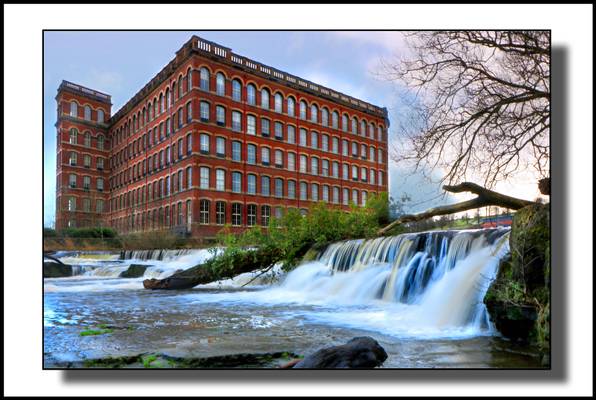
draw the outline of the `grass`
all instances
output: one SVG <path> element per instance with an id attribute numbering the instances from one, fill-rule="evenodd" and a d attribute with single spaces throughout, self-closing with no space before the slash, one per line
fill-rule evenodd
<path id="1" fill-rule="evenodd" d="M 96 329 L 98 330 L 93 329 L 90 329 L 80 332 L 80 336 L 93 336 L 105 334 L 113 333 L 113 329 Z"/>

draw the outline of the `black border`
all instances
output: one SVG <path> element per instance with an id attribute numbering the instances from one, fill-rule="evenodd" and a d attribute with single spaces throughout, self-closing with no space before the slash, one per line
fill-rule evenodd
<path id="1" fill-rule="evenodd" d="M 552 201 L 557 201 L 559 209 L 567 213 L 567 153 L 567 89 L 566 85 L 568 56 L 565 51 L 559 51 L 562 63 L 559 67 L 561 75 L 557 77 L 557 90 L 561 90 L 561 103 L 557 105 L 563 110 L 562 117 L 558 122 L 553 120 L 553 105 L 552 100 L 558 98 L 552 96 L 553 89 L 552 84 L 553 66 L 558 63 L 553 62 L 552 35 L 552 29 L 540 29 L 550 32 L 550 50 L 551 72 L 549 79 L 551 92 L 550 115 L 552 126 L 549 130 L 549 143 L 551 152 L 549 162 L 549 174 L 552 178 L 553 144 L 553 127 L 562 133 L 556 136 L 557 142 L 556 146 L 561 152 L 561 159 L 558 172 L 557 179 L 551 179 L 551 186 L 561 191 L 553 190 L 554 194 L 549 203 L 551 244 L 550 249 L 551 268 L 549 284 L 551 316 L 549 322 L 549 328 L 551 336 L 549 350 L 549 368 L 378 368 L 374 371 L 512 371 L 540 371 L 553 372 L 553 349 L 555 342 L 552 335 L 553 300 L 552 283 L 553 277 L 552 266 L 555 260 L 563 261 L 567 259 L 567 252 L 568 244 L 566 215 L 561 216 L 561 220 L 552 215 Z M 45 90 L 44 80 L 45 54 L 45 32 L 198 32 L 337 32 L 353 31 L 372 32 L 442 31 L 448 29 L 202 29 L 198 30 L 188 29 L 42 29 L 42 64 L 41 68 L 42 80 L 42 194 L 45 193 L 45 184 L 43 179 L 45 138 L 43 114 L 45 110 L 44 104 Z M 334 369 L 320 369 L 316 368 L 303 370 L 271 368 L 115 368 L 65 368 L 45 367 L 44 360 L 45 337 L 44 333 L 43 316 L 44 307 L 43 274 L 41 274 L 42 284 L 42 308 L 41 312 L 42 344 L 42 371 L 49 371 L 191 371 L 334 371 Z M 563 243 L 562 252 L 553 260 L 553 242 L 552 231 L 553 219 L 564 225 L 560 227 L 563 234 L 558 237 Z M 566 360 L 560 360 L 562 370 L 557 370 L 558 378 L 564 378 L 567 372 L 567 365 Z M 42 195 L 42 265 L 43 259 L 44 196 Z M 559 346 L 566 347 L 566 334 L 563 332 Z M 495 31 L 508 30 L 503 28 L 499 29 L 492 28 L 483 30 Z M 557 308 L 563 316 L 567 307 Z M 561 349 L 560 358 L 566 357 L 565 349 Z M 557 278 L 566 282 L 564 275 L 558 274 Z M 346 373 L 343 378 L 349 378 L 350 373 Z M 449 29 L 464 31 L 473 29 Z M 567 322 L 566 317 L 562 316 L 563 322 Z M 524 380 L 533 380 L 526 376 Z M 559 264 L 564 268 L 564 262 Z M 567 294 L 563 292 L 562 299 Z M 527 29 L 535 31 L 539 29 Z M 564 330 L 569 326 L 563 326 Z M 368 371 L 360 369 L 356 371 Z M 231 380 L 236 376 L 230 376 Z M 367 378 L 373 380 L 372 376 Z"/>

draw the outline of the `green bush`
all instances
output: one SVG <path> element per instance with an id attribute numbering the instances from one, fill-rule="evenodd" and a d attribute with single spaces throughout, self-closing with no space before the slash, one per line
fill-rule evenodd
<path id="1" fill-rule="evenodd" d="M 56 230 L 51 228 L 43 228 L 43 237 L 56 237 L 57 235 Z"/>
<path id="2" fill-rule="evenodd" d="M 117 237 L 117 233 L 114 229 L 105 227 L 94 227 L 90 228 L 65 228 L 61 233 L 63 236 L 73 238 L 113 238 Z"/>

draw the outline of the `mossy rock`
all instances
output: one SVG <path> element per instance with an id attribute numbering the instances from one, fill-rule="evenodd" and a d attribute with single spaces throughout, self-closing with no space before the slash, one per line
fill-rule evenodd
<path id="1" fill-rule="evenodd" d="M 69 277 L 73 275 L 72 266 L 64 264 L 60 264 L 55 262 L 47 262 L 47 261 L 43 263 L 43 278 L 52 278 Z"/>
<path id="2" fill-rule="evenodd" d="M 122 278 L 138 278 L 143 276 L 145 272 L 145 271 L 148 267 L 147 265 L 131 264 L 127 270 L 122 272 L 119 276 Z"/>

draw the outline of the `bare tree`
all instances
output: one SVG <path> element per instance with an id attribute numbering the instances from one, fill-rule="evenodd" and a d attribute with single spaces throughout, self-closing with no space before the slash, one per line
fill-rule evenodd
<path id="1" fill-rule="evenodd" d="M 385 64 L 384 75 L 405 85 L 410 91 L 401 99 L 406 103 L 407 111 L 401 114 L 405 116 L 398 124 L 400 139 L 390 155 L 397 162 L 410 162 L 419 170 L 440 168 L 445 174 L 442 181 L 450 185 L 480 176 L 485 187 L 492 188 L 497 181 L 508 179 L 518 171 L 533 167 L 541 177 L 548 176 L 550 116 L 550 31 L 425 31 L 405 34 L 412 55 L 396 64 Z"/>

